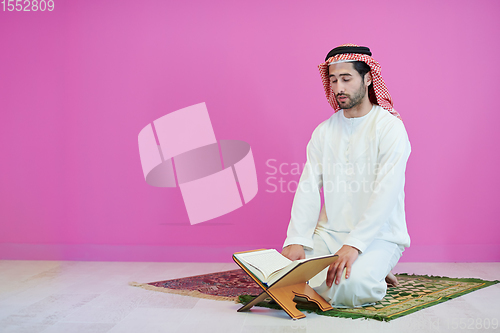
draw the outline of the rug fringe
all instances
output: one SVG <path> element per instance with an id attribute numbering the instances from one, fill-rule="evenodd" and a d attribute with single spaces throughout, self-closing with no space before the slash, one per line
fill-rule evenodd
<path id="1" fill-rule="evenodd" d="M 200 292 L 196 290 L 188 291 L 190 290 L 182 290 L 170 289 L 162 287 L 157 287 L 146 283 L 130 282 L 129 283 L 130 286 L 139 287 L 148 290 L 181 295 L 214 300 L 227 301 L 233 301 L 238 304 L 238 297 L 228 297 L 224 296 L 208 295 Z"/>
<path id="2" fill-rule="evenodd" d="M 500 283 L 500 281 L 498 280 L 485 280 L 478 278 L 454 278 L 445 276 L 425 275 L 412 274 L 404 273 L 399 273 L 395 274 L 396 277 L 403 276 L 409 277 L 424 278 L 436 280 L 436 279 L 441 280 L 447 280 L 461 282 L 467 282 L 484 283 L 495 284 Z"/>

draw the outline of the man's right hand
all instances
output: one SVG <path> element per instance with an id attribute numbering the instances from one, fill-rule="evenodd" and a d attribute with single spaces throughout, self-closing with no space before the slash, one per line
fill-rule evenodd
<path id="1" fill-rule="evenodd" d="M 289 245 L 284 248 L 281 254 L 287 258 L 293 261 L 294 260 L 305 259 L 305 252 L 302 245 L 294 244 L 290 245 Z"/>

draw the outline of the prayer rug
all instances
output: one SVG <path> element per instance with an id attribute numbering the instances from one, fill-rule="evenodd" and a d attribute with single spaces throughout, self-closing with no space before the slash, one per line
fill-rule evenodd
<path id="1" fill-rule="evenodd" d="M 337 309 L 322 312 L 312 303 L 297 301 L 297 308 L 309 312 L 315 312 L 321 315 L 337 317 L 358 318 L 370 318 L 382 321 L 389 321 L 477 290 L 500 282 L 469 278 L 450 278 L 444 277 L 400 274 L 396 274 L 399 283 L 399 287 L 390 287 L 382 300 L 373 305 L 359 308 Z M 134 283 L 130 285 L 142 287 L 146 289 L 192 296 L 196 297 L 223 300 L 232 300 L 246 304 L 263 290 L 241 269 L 228 271 L 143 284 Z M 280 309 L 278 305 L 269 299 L 256 305 L 265 307 Z"/>
<path id="2" fill-rule="evenodd" d="M 220 300 L 229 300 L 238 301 L 238 296 L 243 295 L 257 295 L 261 293 L 262 289 L 241 269 L 226 271 L 207 274 L 182 278 L 141 284 L 133 282 L 129 285 L 140 287 L 145 289 L 191 296 L 202 298 L 206 298 Z"/>

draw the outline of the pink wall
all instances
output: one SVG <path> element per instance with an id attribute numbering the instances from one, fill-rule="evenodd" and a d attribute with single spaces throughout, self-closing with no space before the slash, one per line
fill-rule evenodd
<path id="1" fill-rule="evenodd" d="M 283 165 L 285 174 L 292 168 L 285 164 L 305 162 L 305 147 L 314 127 L 333 113 L 324 96 L 317 67 L 331 47 L 348 42 L 369 46 L 382 66 L 382 73 L 405 124 L 413 147 L 408 166 L 406 192 L 407 220 L 412 242 L 401 261 L 500 261 L 500 247 L 498 150 L 500 114 L 497 106 L 500 44 L 499 1 L 486 1 L 297 1 L 284 5 L 279 1 L 82 1 L 55 1 L 54 12 L 0 12 L 0 259 L 45 259 L 167 261 L 230 261 L 233 251 L 265 247 L 280 248 L 286 234 L 293 194 L 290 190 L 272 192 L 280 177 L 293 191 L 298 175 L 274 174 L 272 166 Z M 178 189 L 150 187 L 143 179 L 136 138 L 143 126 L 168 113 L 201 102 L 206 102 L 217 139 L 239 139 L 251 144 L 258 174 L 259 192 L 251 202 L 237 210 L 210 221 L 191 226 Z"/>

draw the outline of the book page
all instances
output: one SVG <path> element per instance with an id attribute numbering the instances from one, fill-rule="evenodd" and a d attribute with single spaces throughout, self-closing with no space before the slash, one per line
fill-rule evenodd
<path id="1" fill-rule="evenodd" d="M 307 265 L 315 261 L 322 260 L 325 258 L 332 258 L 337 256 L 333 254 L 326 255 L 309 258 L 303 259 L 293 261 L 292 263 L 285 268 L 278 271 L 272 274 L 268 281 L 268 286 L 272 285 L 278 281 L 283 277 L 287 275 L 297 267 L 303 264 Z M 301 279 L 304 279 L 299 282 L 304 282 L 308 280 L 318 273 L 320 272 L 320 270 L 316 271 L 315 268 L 319 267 L 317 264 L 313 264 L 308 266 L 308 270 L 304 271 L 303 269 L 302 273 L 296 274 L 294 275 L 295 283 Z M 329 266 L 322 266 L 324 267 L 319 266 L 321 270 Z M 308 275 L 312 272 L 316 272 L 310 276 Z M 296 279 L 299 278 L 299 280 Z"/>
<path id="2" fill-rule="evenodd" d="M 243 260 L 247 263 L 259 269 L 263 273 L 266 280 L 272 273 L 285 267 L 289 265 L 292 261 L 282 255 L 278 252 L 273 249 L 271 250 L 266 250 L 247 253 L 239 255 L 239 258 Z"/>
<path id="3" fill-rule="evenodd" d="M 318 256 L 302 259 L 296 260 L 296 262 L 300 263 L 308 261 L 315 259 L 319 259 L 323 258 L 330 257 L 334 256 L 334 254 L 327 254 L 325 255 Z"/>

